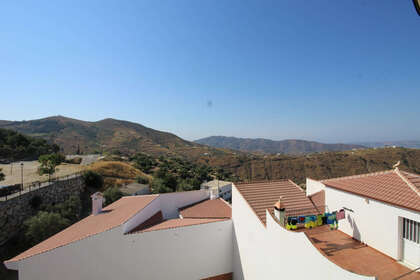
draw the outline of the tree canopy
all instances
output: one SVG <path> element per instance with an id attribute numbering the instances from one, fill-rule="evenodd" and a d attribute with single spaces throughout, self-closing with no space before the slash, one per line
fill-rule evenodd
<path id="1" fill-rule="evenodd" d="M 54 144 L 50 144 L 45 140 L 40 138 L 30 137 L 9 129 L 0 129 L 0 159 L 12 161 L 25 160 L 33 160 L 38 158 L 41 154 L 57 153 L 59 149 L 58 145 Z"/>
<path id="2" fill-rule="evenodd" d="M 64 156 L 60 154 L 56 153 L 51 154 L 41 155 L 38 160 L 40 163 L 38 170 L 39 175 L 42 175 L 47 174 L 50 176 L 55 173 L 56 169 L 56 168 L 60 163 L 64 161 Z"/>

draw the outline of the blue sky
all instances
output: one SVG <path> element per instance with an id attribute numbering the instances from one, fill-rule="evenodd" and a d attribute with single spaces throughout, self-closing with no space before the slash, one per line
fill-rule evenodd
<path id="1" fill-rule="evenodd" d="M 152 128 L 172 132 L 188 140 L 214 135 L 279 139 L 296 138 L 329 142 L 343 142 L 420 139 L 420 18 L 415 12 L 411 0 L 309 1 L 192 1 L 3 1 L 0 5 L 0 119 L 26 120 L 58 115 L 93 121 L 109 117 L 137 122 Z"/>

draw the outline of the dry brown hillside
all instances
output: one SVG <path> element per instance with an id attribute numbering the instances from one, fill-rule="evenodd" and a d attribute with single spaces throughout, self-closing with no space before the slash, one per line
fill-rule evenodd
<path id="1" fill-rule="evenodd" d="M 396 162 L 401 161 L 400 169 L 420 174 L 420 150 L 416 149 L 396 148 L 383 148 L 381 149 L 370 149 L 342 152 L 332 152 L 320 153 L 303 156 L 268 156 L 264 157 L 250 156 L 240 156 L 208 159 L 208 163 L 213 166 L 220 166 L 232 172 L 237 175 L 243 180 L 250 180 L 279 179 L 286 178 L 291 179 L 300 184 L 304 183 L 306 177 L 317 179 L 331 178 L 350 175 L 360 174 L 390 169 Z"/>
<path id="2" fill-rule="evenodd" d="M 129 183 L 134 182 L 137 177 L 141 176 L 151 178 L 150 176 L 135 168 L 128 163 L 115 161 L 100 161 L 90 165 L 89 169 L 98 173 L 102 175 L 104 179 L 104 186 L 105 188 L 116 185 L 119 186 Z"/>

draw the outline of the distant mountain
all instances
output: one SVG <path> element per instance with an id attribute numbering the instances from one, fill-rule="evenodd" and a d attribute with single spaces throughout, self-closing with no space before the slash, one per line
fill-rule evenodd
<path id="1" fill-rule="evenodd" d="M 405 141 L 395 141 L 375 142 L 366 142 L 356 143 L 367 147 L 374 148 L 378 148 L 394 146 L 398 147 L 411 148 L 416 149 L 420 149 L 420 140 L 409 140 Z"/>
<path id="2" fill-rule="evenodd" d="M 12 129 L 30 136 L 39 137 L 59 145 L 63 152 L 70 154 L 74 154 L 79 150 L 83 153 L 104 152 L 119 151 L 125 153 L 129 153 L 144 152 L 155 156 L 172 154 L 173 155 L 178 155 L 188 158 L 195 158 L 207 153 L 211 154 L 224 153 L 223 151 L 208 147 L 184 140 L 173 134 L 152 129 L 136 123 L 113 119 L 110 118 L 95 122 L 91 122 L 68 118 L 60 116 L 55 116 L 42 119 L 26 121 L 0 121 L 0 128 Z"/>
<path id="3" fill-rule="evenodd" d="M 268 154 L 275 154 L 279 153 L 284 154 L 293 154 L 295 155 L 329 151 L 339 151 L 350 150 L 356 148 L 365 148 L 364 146 L 351 144 L 325 144 L 313 141 L 297 140 L 288 140 L 276 141 L 260 138 L 254 139 L 219 136 L 212 136 L 194 141 L 197 143 L 217 148 L 224 148 L 246 152 L 258 152 Z"/>

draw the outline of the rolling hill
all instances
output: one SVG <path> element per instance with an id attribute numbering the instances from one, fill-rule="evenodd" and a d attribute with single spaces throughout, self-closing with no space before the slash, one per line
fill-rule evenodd
<path id="1" fill-rule="evenodd" d="M 26 121 L 0 121 L 0 128 L 12 129 L 24 134 L 45 139 L 52 143 L 58 144 L 63 152 L 67 154 L 75 154 L 79 149 L 81 153 L 110 152 L 117 151 L 129 154 L 139 152 L 147 153 L 154 156 L 167 155 L 176 155 L 192 159 L 199 157 L 204 154 L 224 154 L 225 152 L 219 149 L 212 148 L 184 140 L 173 134 L 156 130 L 131 122 L 113 119 L 106 119 L 95 122 L 90 122 L 58 116 L 41 119 Z"/>
<path id="2" fill-rule="evenodd" d="M 330 151 L 339 151 L 350 150 L 356 148 L 365 148 L 361 145 L 343 144 L 325 144 L 313 141 L 297 140 L 288 140 L 276 141 L 259 138 L 255 139 L 218 136 L 212 136 L 194 141 L 197 143 L 217 148 L 223 148 L 247 152 L 256 152 L 268 154 L 291 154 L 295 155 L 312 153 Z"/>

